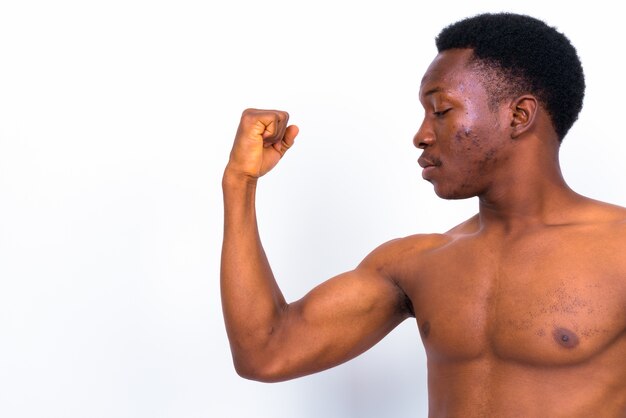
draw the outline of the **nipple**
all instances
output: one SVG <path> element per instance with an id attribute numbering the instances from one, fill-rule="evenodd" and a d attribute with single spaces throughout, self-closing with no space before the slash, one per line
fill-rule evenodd
<path id="1" fill-rule="evenodd" d="M 556 328 L 553 332 L 553 336 L 557 344 L 569 349 L 575 348 L 579 343 L 578 336 L 572 331 L 565 328 Z"/>

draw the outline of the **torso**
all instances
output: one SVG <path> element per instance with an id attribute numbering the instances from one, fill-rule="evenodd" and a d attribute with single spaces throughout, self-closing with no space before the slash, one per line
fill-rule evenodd
<path id="1" fill-rule="evenodd" d="M 412 301 L 417 322 L 428 357 L 430 418 L 475 417 L 626 417 L 626 211 L 611 208 L 612 215 L 596 222 L 527 228 L 515 235 L 478 228 L 478 219 L 473 219 L 447 234 L 404 238 L 394 245 L 396 255 L 386 266 Z"/>

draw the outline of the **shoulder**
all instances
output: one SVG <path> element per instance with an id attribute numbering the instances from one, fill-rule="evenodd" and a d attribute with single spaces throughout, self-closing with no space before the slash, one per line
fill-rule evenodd
<path id="1" fill-rule="evenodd" d="M 443 250 L 461 237 L 470 233 L 474 227 L 471 219 L 444 233 L 420 234 L 411 235 L 386 242 L 375 249 L 360 263 L 356 270 L 361 272 L 360 277 L 369 277 L 379 284 L 384 283 L 387 289 L 396 289 L 396 300 L 403 313 L 414 316 L 413 305 L 407 293 L 407 284 L 414 280 L 431 255 Z"/>
<path id="2" fill-rule="evenodd" d="M 608 236 L 612 238 L 610 241 L 616 249 L 626 250 L 626 208 L 607 204 L 605 211 L 604 225 Z"/>
<path id="3" fill-rule="evenodd" d="M 626 234 L 623 233 L 626 231 L 626 208 L 614 205 L 608 205 L 607 212 L 607 223 L 612 226 L 614 226 L 617 230 L 621 232 L 620 236 L 626 241 Z"/>
<path id="4" fill-rule="evenodd" d="M 408 263 L 413 264 L 417 262 L 427 255 L 442 249 L 454 242 L 459 238 L 475 232 L 478 227 L 477 216 L 475 216 L 449 230 L 443 233 L 417 234 L 395 239 L 387 242 L 374 249 L 362 262 L 360 267 L 367 268 L 374 268 L 380 272 L 385 272 L 389 273 Z"/>
<path id="5" fill-rule="evenodd" d="M 580 224 L 585 225 L 603 232 L 611 236 L 613 235 L 626 243 L 626 218 L 626 208 L 616 205 L 589 199 L 583 212 L 583 217 Z"/>
<path id="6" fill-rule="evenodd" d="M 555 225 L 552 231 L 558 239 L 561 247 L 566 251 L 578 251 L 578 260 L 581 264 L 584 260 L 590 265 L 610 276 L 617 275 L 626 279 L 626 259 L 623 255 L 626 251 L 626 208 L 611 204 L 590 199 L 586 200 L 572 211 L 564 210 L 566 216 L 563 222 Z"/>
<path id="7" fill-rule="evenodd" d="M 602 221 L 619 223 L 626 224 L 626 208 L 621 206 L 604 202 L 594 200 L 590 200 L 591 214 L 595 215 L 598 219 Z"/>

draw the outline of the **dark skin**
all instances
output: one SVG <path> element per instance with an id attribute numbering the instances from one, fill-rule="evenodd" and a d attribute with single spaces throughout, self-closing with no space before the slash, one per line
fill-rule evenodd
<path id="1" fill-rule="evenodd" d="M 296 302 L 287 304 L 273 276 L 258 236 L 254 203 L 257 179 L 276 165 L 297 136 L 297 127 L 287 125 L 288 114 L 277 111 L 247 110 L 243 115 L 223 181 L 225 201 L 225 227 L 221 280 L 224 315 L 236 369 L 244 377 L 264 381 L 280 381 L 324 370 L 349 360 L 371 347 L 404 320 L 414 316 L 428 356 L 429 417 L 626 417 L 626 227 L 626 209 L 588 199 L 572 191 L 563 180 L 558 163 L 559 142 L 546 111 L 534 96 L 527 94 L 505 100 L 495 108 L 490 108 L 486 90 L 469 62 L 472 50 L 450 50 L 437 55 L 421 82 L 420 97 L 426 115 L 413 143 L 423 151 L 419 162 L 438 196 L 449 199 L 479 196 L 479 213 L 444 234 L 416 235 L 388 242 L 371 252 L 356 269 L 326 281 Z"/>

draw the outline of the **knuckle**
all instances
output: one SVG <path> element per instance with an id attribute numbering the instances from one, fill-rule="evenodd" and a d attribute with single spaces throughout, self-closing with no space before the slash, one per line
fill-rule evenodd
<path id="1" fill-rule="evenodd" d="M 241 117 L 241 121 L 245 124 L 254 123 L 254 121 L 258 119 L 257 115 L 257 111 L 254 109 L 247 109 L 245 110 L 244 110 Z"/>
<path id="2" fill-rule="evenodd" d="M 241 119 L 241 125 L 251 125 L 260 122 L 269 127 L 275 124 L 279 126 L 286 124 L 289 118 L 289 114 L 285 111 L 273 110 L 262 110 L 251 108 L 247 108 L 242 112 Z"/>

